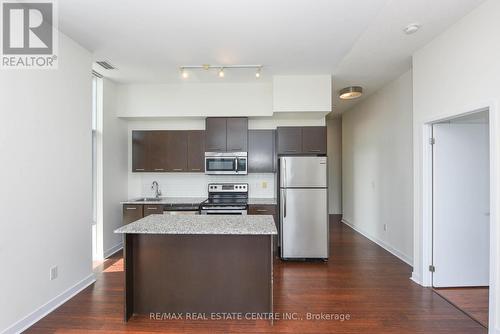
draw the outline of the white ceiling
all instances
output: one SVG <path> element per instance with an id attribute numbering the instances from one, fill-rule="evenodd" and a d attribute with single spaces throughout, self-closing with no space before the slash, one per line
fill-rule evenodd
<path id="1" fill-rule="evenodd" d="M 411 65 L 411 54 L 483 1 L 479 0 L 228 0 L 143 0 L 139 1 L 117 0 L 59 0 L 59 25 L 61 30 L 94 53 L 94 60 L 106 59 L 119 69 L 112 71 L 98 70 L 118 82 L 164 83 L 186 82 L 237 81 L 257 80 L 252 70 L 228 70 L 224 79 L 217 78 L 216 73 L 191 72 L 188 80 L 180 78 L 178 67 L 182 65 L 222 64 L 264 64 L 262 80 L 271 80 L 273 74 L 317 74 L 334 73 L 336 89 L 352 84 L 363 85 L 368 95 L 409 69 Z M 402 28 L 412 22 L 422 23 L 423 28 L 415 35 L 407 36 L 402 33 Z M 352 106 L 353 102 L 343 102 L 336 100 L 336 110 L 341 112 Z"/>

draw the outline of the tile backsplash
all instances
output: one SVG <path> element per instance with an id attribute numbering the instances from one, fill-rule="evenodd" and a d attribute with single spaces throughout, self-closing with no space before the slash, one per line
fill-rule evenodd
<path id="1" fill-rule="evenodd" d="M 200 173 L 129 173 L 129 190 L 128 194 L 130 198 L 152 195 L 151 185 L 153 181 L 158 181 L 163 196 L 168 197 L 206 197 L 208 184 L 217 182 L 226 183 L 249 183 L 249 197 L 258 198 L 272 198 L 276 197 L 276 175 L 271 173 L 257 174 L 252 173 L 244 176 L 238 175 L 207 175 Z"/>

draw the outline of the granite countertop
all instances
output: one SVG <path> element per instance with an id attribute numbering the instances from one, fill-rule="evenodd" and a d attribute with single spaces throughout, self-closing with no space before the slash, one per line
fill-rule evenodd
<path id="1" fill-rule="evenodd" d="M 248 204 L 251 205 L 276 205 L 277 203 L 277 202 L 276 198 L 249 198 L 248 200 Z"/>
<path id="2" fill-rule="evenodd" d="M 148 216 L 117 229 L 113 232 L 123 234 L 176 234 L 183 235 L 187 234 L 218 235 L 277 235 L 277 230 L 272 215 L 186 215 L 155 215 Z"/>
<path id="3" fill-rule="evenodd" d="M 139 200 L 145 197 L 138 197 L 140 198 L 133 199 L 126 201 L 121 202 L 120 204 L 162 204 L 166 205 L 179 204 L 193 204 L 198 205 L 205 200 L 206 200 L 206 197 L 160 197 L 160 201 L 141 201 Z"/>
<path id="4" fill-rule="evenodd" d="M 193 204 L 198 205 L 202 202 L 206 200 L 206 197 L 163 197 L 158 201 L 138 201 L 144 197 L 138 197 L 140 198 L 133 199 L 126 201 L 121 202 L 120 204 L 161 204 L 165 205 L 186 204 Z M 276 198 L 248 198 L 248 205 L 276 205 L 277 203 Z"/>

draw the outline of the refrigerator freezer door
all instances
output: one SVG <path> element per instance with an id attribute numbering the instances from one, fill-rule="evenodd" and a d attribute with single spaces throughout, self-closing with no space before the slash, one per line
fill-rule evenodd
<path id="1" fill-rule="evenodd" d="M 328 224 L 327 201 L 327 189 L 316 188 L 318 189 L 280 189 L 280 202 L 281 244 L 281 258 L 328 258 Z"/>
<path id="2" fill-rule="evenodd" d="M 327 187 L 327 157 L 280 157 L 280 188 L 299 187 L 304 187 L 308 188 L 319 187 L 317 188 Z"/>

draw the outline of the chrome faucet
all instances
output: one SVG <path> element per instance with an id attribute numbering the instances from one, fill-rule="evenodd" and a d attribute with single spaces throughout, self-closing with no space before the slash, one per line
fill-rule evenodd
<path id="1" fill-rule="evenodd" d="M 151 184 L 151 189 L 154 190 L 155 196 L 155 198 L 159 198 L 161 195 L 162 194 L 157 181 L 153 181 L 152 186 Z"/>

